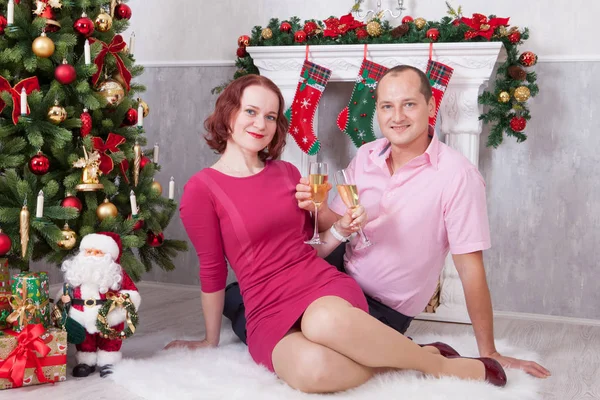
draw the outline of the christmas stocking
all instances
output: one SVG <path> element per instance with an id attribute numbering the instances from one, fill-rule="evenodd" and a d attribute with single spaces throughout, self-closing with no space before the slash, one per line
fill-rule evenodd
<path id="1" fill-rule="evenodd" d="M 307 60 L 306 59 L 302 68 L 299 81 L 295 95 L 290 109 L 285 112 L 286 116 L 290 122 L 289 131 L 302 151 L 310 155 L 316 155 L 320 149 L 321 145 L 314 133 L 313 119 L 322 94 L 329 79 L 332 71 Z"/>
<path id="2" fill-rule="evenodd" d="M 438 113 L 443 96 L 453 73 L 453 68 L 439 62 L 429 59 L 426 74 L 429 78 L 432 89 L 433 96 L 436 102 L 435 116 L 429 118 L 429 124 L 431 127 L 435 127 Z"/>
<path id="3" fill-rule="evenodd" d="M 349 135 L 356 147 L 360 147 L 364 143 L 372 141 L 376 139 L 373 129 L 373 120 L 375 112 L 375 90 L 378 82 L 388 69 L 386 67 L 364 59 L 357 78 L 350 101 L 347 107 L 342 110 L 338 116 L 337 123 L 339 129 Z"/>

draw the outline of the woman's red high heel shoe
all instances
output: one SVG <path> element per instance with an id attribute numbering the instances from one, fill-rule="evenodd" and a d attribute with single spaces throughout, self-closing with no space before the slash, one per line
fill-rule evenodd
<path id="1" fill-rule="evenodd" d="M 484 357 L 477 358 L 467 357 L 459 357 L 462 358 L 467 358 L 481 361 L 484 365 L 485 369 L 485 380 L 495 386 L 501 387 L 505 386 L 507 382 L 507 378 L 505 372 L 503 368 L 499 362 L 492 358 Z M 452 358 L 457 358 L 455 357 L 449 357 Z"/>
<path id="2" fill-rule="evenodd" d="M 420 344 L 418 345 L 422 347 L 429 346 L 436 348 L 439 351 L 441 355 L 447 358 L 450 357 L 460 357 L 460 354 L 453 348 L 447 344 L 446 344 L 442 342 L 433 342 L 435 343 L 424 344 Z"/>

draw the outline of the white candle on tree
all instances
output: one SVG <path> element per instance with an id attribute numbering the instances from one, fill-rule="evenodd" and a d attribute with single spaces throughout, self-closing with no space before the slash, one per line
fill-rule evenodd
<path id="1" fill-rule="evenodd" d="M 43 218 L 44 198 L 44 194 L 42 190 L 40 190 L 37 197 L 36 216 L 36 218 Z"/>
<path id="2" fill-rule="evenodd" d="M 135 32 L 132 32 L 131 37 L 130 35 L 129 53 L 131 55 L 135 54 L 134 53 L 135 36 Z"/>
<path id="3" fill-rule="evenodd" d="M 158 164 L 159 158 L 159 147 L 158 143 L 155 143 L 154 147 L 153 158 L 153 162 L 156 164 Z"/>
<path id="4" fill-rule="evenodd" d="M 170 179 L 169 186 L 169 190 L 168 197 L 170 200 L 174 200 L 175 184 L 173 175 Z"/>
<path id="5" fill-rule="evenodd" d="M 136 196 L 133 190 L 131 190 L 130 193 L 130 199 L 131 213 L 133 217 L 137 217 L 138 212 Z"/>
<path id="6" fill-rule="evenodd" d="M 20 96 L 20 109 L 21 107 L 20 114 L 23 115 L 27 115 L 27 110 L 28 106 L 27 99 L 27 93 L 25 88 L 22 88 Z"/>
<path id="7" fill-rule="evenodd" d="M 90 40 L 86 39 L 84 45 L 84 60 L 86 65 L 90 65 L 91 63 L 91 51 L 89 41 Z"/>
<path id="8" fill-rule="evenodd" d="M 14 22 L 14 2 L 13 0 L 9 0 L 7 7 L 7 23 L 8 25 L 12 25 Z"/>
<path id="9" fill-rule="evenodd" d="M 142 106 L 141 103 L 138 107 L 137 112 L 138 113 L 137 126 L 138 128 L 142 128 L 143 126 L 143 113 L 144 111 Z"/>

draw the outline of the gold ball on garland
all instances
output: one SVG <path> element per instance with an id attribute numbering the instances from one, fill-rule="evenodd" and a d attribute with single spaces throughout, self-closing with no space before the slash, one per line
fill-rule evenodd
<path id="1" fill-rule="evenodd" d="M 523 102 L 527 101 L 530 97 L 530 89 L 525 86 L 520 86 L 515 89 L 514 94 L 514 98 L 519 102 Z"/>
<path id="2" fill-rule="evenodd" d="M 118 214 L 118 212 L 117 207 L 106 198 L 105 198 L 104 202 L 97 207 L 96 213 L 99 220 L 101 221 L 108 217 L 112 217 L 116 218 Z"/>
<path id="3" fill-rule="evenodd" d="M 113 23 L 112 17 L 109 15 L 103 12 L 102 12 L 96 17 L 95 24 L 97 29 L 101 32 L 105 32 L 109 31 L 112 27 Z"/>
<path id="4" fill-rule="evenodd" d="M 519 62 L 523 65 L 527 67 L 531 67 L 537 63 L 537 55 L 530 51 L 529 51 L 522 53 L 520 57 L 519 58 Z"/>
<path id="5" fill-rule="evenodd" d="M 120 83 L 113 79 L 108 79 L 100 83 L 96 90 L 106 101 L 108 105 L 114 106 L 118 106 L 123 100 L 125 96 L 125 92 L 123 87 Z"/>
<path id="6" fill-rule="evenodd" d="M 266 40 L 268 40 L 272 38 L 273 37 L 273 33 L 271 29 L 267 27 L 267 28 L 262 29 L 261 33 L 261 37 Z"/>
<path id="7" fill-rule="evenodd" d="M 140 98 L 138 98 L 138 106 L 141 105 L 143 110 L 143 116 L 145 119 L 148 115 L 150 110 L 148 104 Z"/>
<path id="8" fill-rule="evenodd" d="M 61 232 L 63 237 L 57 244 L 61 249 L 70 250 L 74 248 L 77 240 L 77 236 L 75 232 L 71 230 L 68 224 L 65 224 Z"/>
<path id="9" fill-rule="evenodd" d="M 508 92 L 504 91 L 502 91 L 498 96 L 498 101 L 502 103 L 506 103 L 510 101 L 510 95 Z"/>
<path id="10" fill-rule="evenodd" d="M 67 119 L 67 113 L 64 107 L 60 106 L 57 101 L 54 103 L 56 104 L 49 108 L 47 115 L 48 120 L 53 124 L 57 125 L 63 122 Z"/>
<path id="11" fill-rule="evenodd" d="M 373 20 L 368 23 L 366 27 L 368 34 L 373 37 L 377 37 L 381 35 L 382 32 L 381 25 L 378 21 Z"/>
<path id="12" fill-rule="evenodd" d="M 37 37 L 32 44 L 32 50 L 35 55 L 41 58 L 49 58 L 54 54 L 55 48 L 54 42 L 50 38 L 49 39 L 43 31 L 41 36 Z"/>
<path id="13" fill-rule="evenodd" d="M 415 25 L 418 30 L 421 30 L 426 26 L 427 22 L 424 18 L 420 18 L 420 17 L 414 20 Z"/>
<path id="14" fill-rule="evenodd" d="M 163 192 L 162 185 L 157 181 L 153 181 L 151 185 L 151 189 L 157 193 L 158 195 L 162 195 L 162 190 Z"/>

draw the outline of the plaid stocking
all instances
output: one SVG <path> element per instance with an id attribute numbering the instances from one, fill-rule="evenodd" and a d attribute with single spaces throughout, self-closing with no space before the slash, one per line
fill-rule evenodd
<path id="1" fill-rule="evenodd" d="M 375 113 L 375 89 L 379 80 L 388 71 L 386 67 L 364 59 L 355 83 L 352 95 L 347 107 L 342 110 L 338 116 L 337 121 L 338 128 L 349 136 L 356 147 L 360 147 L 362 144 L 373 141 L 376 139 L 373 129 L 373 120 Z"/>
<path id="2" fill-rule="evenodd" d="M 446 89 L 453 72 L 453 68 L 439 62 L 429 59 L 426 74 L 429 78 L 432 88 L 433 96 L 436 102 L 436 108 L 435 115 L 429 119 L 429 124 L 431 127 L 435 127 L 439 109 Z"/>
<path id="3" fill-rule="evenodd" d="M 295 95 L 290 109 L 286 111 L 286 115 L 290 121 L 289 132 L 303 152 L 312 155 L 317 154 L 320 149 L 321 145 L 314 133 L 314 116 L 323 91 L 331 75 L 331 70 L 330 70 L 306 60 L 302 68 L 299 81 Z"/>

